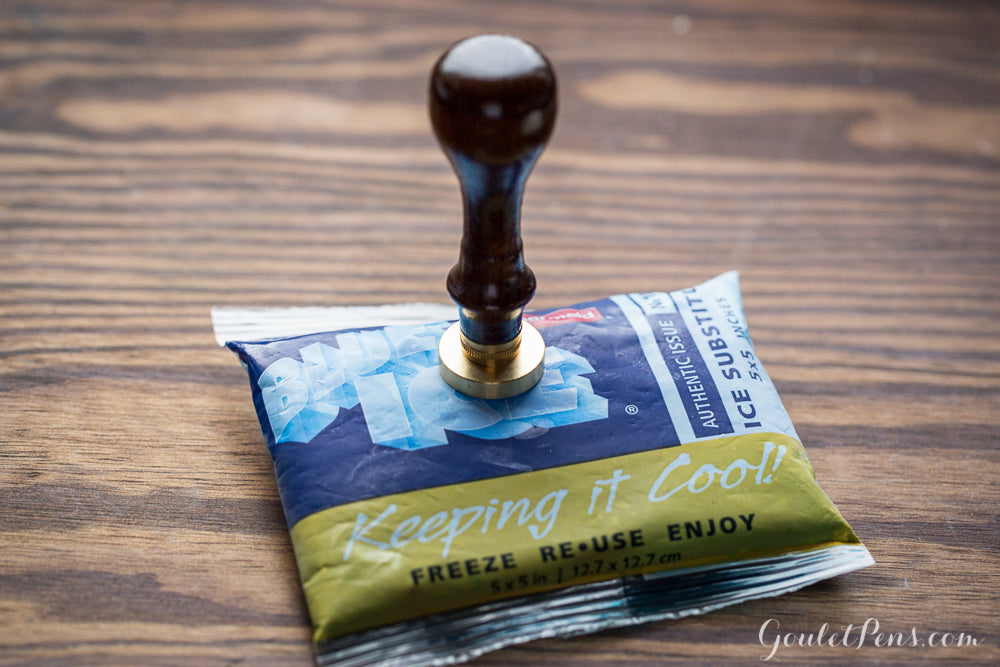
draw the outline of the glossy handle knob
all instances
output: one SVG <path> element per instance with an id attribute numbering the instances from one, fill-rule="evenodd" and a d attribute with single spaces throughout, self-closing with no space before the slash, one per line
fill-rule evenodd
<path id="1" fill-rule="evenodd" d="M 520 332 L 522 310 L 535 291 L 535 277 L 524 261 L 520 231 L 520 209 L 525 181 L 552 132 L 557 108 L 555 75 L 549 62 L 537 49 L 517 38 L 499 35 L 483 35 L 458 42 L 440 57 L 431 76 L 429 102 L 431 120 L 436 136 L 460 180 L 464 209 L 464 226 L 459 261 L 448 274 L 447 291 L 460 307 L 461 331 L 469 341 L 479 345 L 500 345 L 512 341 Z"/>

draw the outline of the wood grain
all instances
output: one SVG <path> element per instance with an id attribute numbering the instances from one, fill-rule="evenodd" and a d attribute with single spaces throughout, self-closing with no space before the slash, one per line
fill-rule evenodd
<path id="1" fill-rule="evenodd" d="M 435 58 L 452 41 L 479 32 L 507 32 L 534 42 L 556 63 L 562 109 L 553 140 L 528 183 L 523 220 L 526 259 L 539 278 L 534 307 L 556 306 L 622 292 L 684 288 L 725 270 L 740 269 L 755 344 L 785 400 L 824 487 L 868 545 L 879 565 L 799 592 L 696 617 L 574 639 L 541 641 L 487 655 L 479 665 L 570 664 L 760 663 L 760 625 L 773 617 L 786 632 L 808 633 L 876 619 L 887 632 L 963 632 L 982 641 L 975 647 L 782 647 L 776 657 L 787 663 L 993 663 L 1000 660 L 998 498 L 1000 403 L 1000 11 L 994 2 L 737 0 L 508 2 L 305 0 L 291 2 L 27 0 L 0 7 L 0 665 L 308 665 L 311 660 L 306 614 L 270 467 L 238 362 L 212 339 L 207 311 L 214 305 L 323 305 L 445 300 L 444 277 L 457 256 L 462 217 L 457 184 L 425 121 L 426 79 Z"/>

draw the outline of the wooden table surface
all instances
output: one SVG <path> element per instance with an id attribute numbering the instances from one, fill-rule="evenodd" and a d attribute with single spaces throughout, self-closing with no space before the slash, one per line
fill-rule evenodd
<path id="1" fill-rule="evenodd" d="M 457 257 L 461 213 L 456 180 L 432 137 L 425 111 L 426 77 L 435 58 L 451 41 L 480 32 L 510 32 L 534 42 L 552 58 L 560 78 L 561 112 L 554 138 L 528 183 L 523 220 L 527 260 L 539 278 L 534 307 L 551 307 L 623 292 L 682 289 L 728 269 L 740 269 L 752 335 L 809 452 L 821 484 L 868 545 L 878 565 L 799 592 L 687 619 L 511 648 L 479 659 L 482 665 L 660 664 L 678 662 L 761 664 L 761 625 L 798 635 L 876 620 L 881 630 L 918 638 L 925 646 L 780 647 L 774 658 L 786 663 L 991 662 L 1000 661 L 998 499 L 1000 399 L 1000 8 L 995 2 L 742 0 L 509 2 L 306 0 L 292 2 L 21 0 L 0 7 L 0 665 L 308 665 L 312 659 L 306 614 L 271 469 L 239 363 L 213 341 L 208 310 L 214 305 L 321 305 L 445 301 L 444 276 Z"/>

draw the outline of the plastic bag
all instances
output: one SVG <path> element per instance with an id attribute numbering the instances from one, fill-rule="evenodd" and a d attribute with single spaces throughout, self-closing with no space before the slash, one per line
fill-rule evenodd
<path id="1" fill-rule="evenodd" d="M 702 612 L 744 600 L 780 594 L 873 563 L 871 556 L 821 489 L 777 392 L 757 358 L 744 319 L 737 274 L 728 272 L 695 288 L 669 293 L 632 294 L 526 315 L 546 340 L 545 376 L 529 393 L 507 400 L 470 399 L 446 386 L 437 369 L 437 342 L 448 322 L 424 323 L 441 315 L 440 307 L 405 306 L 383 312 L 394 324 L 351 329 L 348 320 L 379 316 L 381 310 L 213 311 L 217 335 L 247 366 L 253 400 L 271 454 L 312 621 L 319 663 L 416 665 L 459 661 L 514 643 Z M 318 316 L 344 325 L 339 331 L 290 336 L 288 322 L 307 331 Z M 285 338 L 235 342 L 233 337 L 267 338 L 279 324 Z"/>

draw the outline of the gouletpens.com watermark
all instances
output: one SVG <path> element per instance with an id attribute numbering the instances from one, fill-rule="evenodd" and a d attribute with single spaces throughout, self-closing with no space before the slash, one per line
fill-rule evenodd
<path id="1" fill-rule="evenodd" d="M 915 627 L 905 630 L 885 630 L 877 619 L 869 618 L 861 624 L 848 624 L 833 628 L 826 622 L 813 632 L 783 631 L 778 619 L 770 618 L 762 623 L 758 633 L 760 644 L 769 652 L 761 657 L 762 661 L 774 660 L 782 648 L 803 647 L 836 648 L 851 648 L 859 650 L 865 648 L 957 648 L 982 646 L 984 639 L 965 632 L 955 631 L 937 631 L 923 632 Z"/>

